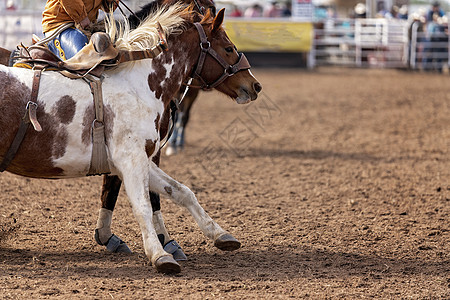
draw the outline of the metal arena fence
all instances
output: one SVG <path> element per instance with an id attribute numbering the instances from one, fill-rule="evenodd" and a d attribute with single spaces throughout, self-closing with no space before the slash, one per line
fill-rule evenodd
<path id="1" fill-rule="evenodd" d="M 337 20 L 332 19 L 315 24 L 313 44 L 309 56 L 309 67 L 324 65 L 334 65 L 364 67 L 399 68 L 405 68 L 429 70 L 441 70 L 449 65 L 449 48 L 448 25 L 433 24 L 434 28 L 432 33 L 427 32 L 425 25 L 418 22 L 410 23 L 400 20 L 378 19 L 343 19 Z"/>
<path id="2" fill-rule="evenodd" d="M 400 20 L 378 19 L 329 19 L 314 24 L 313 38 L 308 57 L 308 66 L 311 68 L 324 65 L 333 65 L 359 67 L 406 68 L 428 70 L 441 70 L 449 67 L 450 58 L 448 49 L 450 44 L 448 33 L 448 25 L 435 25 L 431 33 L 424 24 L 417 21 L 412 23 Z M 42 12 L 24 11 L 0 11 L 0 47 L 12 50 L 22 42 L 26 45 L 30 45 L 33 32 L 42 38 L 41 26 Z M 242 20 L 251 22 L 253 20 Z"/>

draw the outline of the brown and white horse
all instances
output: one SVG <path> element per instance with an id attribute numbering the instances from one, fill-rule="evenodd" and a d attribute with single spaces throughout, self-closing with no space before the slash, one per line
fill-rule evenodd
<path id="1" fill-rule="evenodd" d="M 95 239 L 98 244 L 105 246 L 108 251 L 113 252 L 122 252 L 127 253 L 131 252 L 127 245 L 118 237 L 112 233 L 111 228 L 112 217 L 122 182 L 118 176 L 110 175 L 105 175 L 103 180 L 101 200 L 101 206 L 95 232 Z M 165 250 L 172 254 L 177 261 L 187 260 L 182 248 L 172 239 L 166 228 L 161 211 L 160 199 L 159 195 L 150 191 L 150 199 L 153 210 L 153 222 L 159 239 Z M 151 14 L 155 12 L 163 5 L 172 5 L 178 2 L 177 0 L 155 0 L 145 5 L 137 12 L 132 14 L 127 18 L 131 29 L 134 29 Z M 185 97 L 183 103 L 179 106 L 180 113 L 179 118 L 177 123 L 173 125 L 175 129 L 174 136 L 181 136 L 178 131 L 185 126 L 179 126 L 181 120 L 183 124 L 187 123 L 190 107 L 197 97 L 199 89 L 191 88 Z M 215 7 L 213 2 L 209 0 L 184 0 L 186 4 L 194 3 L 194 7 L 198 12 L 203 13 L 209 8 L 214 16 L 215 14 Z M 163 139 L 168 134 L 169 128 L 169 123 L 170 107 L 165 107 L 160 127 L 160 138 Z M 11 52 L 6 49 L 0 48 L 0 64 L 8 65 Z M 159 166 L 160 160 L 160 151 L 153 158 L 153 162 Z M 103 20 L 97 27 L 97 30 L 105 31 L 105 23 Z M 180 89 L 173 100 L 179 99 L 183 93 L 183 89 Z"/>
<path id="2" fill-rule="evenodd" d="M 114 37 L 117 49 L 136 50 L 153 46 L 156 42 L 156 20 L 161 23 L 168 37 L 170 50 L 154 60 L 146 60 L 126 63 L 104 73 L 103 91 L 107 147 L 111 169 L 124 183 L 131 206 L 142 231 L 145 253 L 159 272 L 169 273 L 181 271 L 180 265 L 163 248 L 159 241 L 152 222 L 152 210 L 149 197 L 150 190 L 166 196 L 189 211 L 205 235 L 214 241 L 216 247 L 226 250 L 234 250 L 239 242 L 210 218 L 198 202 L 192 191 L 163 172 L 152 160 L 160 145 L 160 133 L 161 118 L 170 100 L 196 67 L 202 50 L 200 46 L 201 31 L 205 32 L 210 47 L 230 65 L 240 64 L 244 57 L 237 52 L 221 26 L 224 14 L 222 10 L 214 19 L 208 13 L 202 18 L 191 9 L 187 10 L 180 4 L 161 9 L 136 29 Z M 90 89 L 83 81 L 69 79 L 57 73 L 43 72 L 40 86 L 37 115 L 43 129 L 40 133 L 29 129 L 19 150 L 7 171 L 20 175 L 37 178 L 69 178 L 85 176 L 89 169 L 92 147 L 90 136 L 91 126 L 94 120 L 94 111 Z M 0 66 L 0 110 L 5 112 L 0 120 L 0 159 L 2 159 L 14 137 L 30 97 L 33 71 Z M 256 99 L 261 86 L 248 70 L 241 70 L 218 85 L 216 89 L 241 103 L 246 103 Z M 207 81 L 213 81 L 224 73 L 223 66 L 207 54 L 200 75 Z M 113 36 L 116 32 L 114 27 L 107 32 Z M 200 26 L 193 24 L 198 21 Z"/>

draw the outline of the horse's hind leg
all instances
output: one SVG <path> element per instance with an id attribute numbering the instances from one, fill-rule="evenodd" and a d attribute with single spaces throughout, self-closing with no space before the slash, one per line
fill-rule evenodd
<path id="1" fill-rule="evenodd" d="M 149 185 L 151 190 L 172 199 L 175 203 L 187 209 L 191 214 L 205 235 L 214 241 L 214 244 L 218 249 L 231 251 L 240 248 L 240 242 L 236 240 L 233 236 L 219 226 L 204 210 L 200 205 L 192 191 L 182 184 L 176 181 L 166 174 L 154 164 L 152 162 L 150 170 L 150 177 Z"/>
<path id="2" fill-rule="evenodd" d="M 157 270 L 157 271 L 165 273 L 177 273 L 181 271 L 180 265 L 174 260 L 173 256 L 165 251 L 160 243 L 153 224 L 153 212 L 151 207 L 148 187 L 145 183 L 149 181 L 149 174 L 148 170 L 150 169 L 148 164 L 138 165 L 133 166 L 124 164 L 121 169 L 123 176 L 123 181 L 125 185 L 127 194 L 134 214 L 140 226 L 142 234 L 145 253 Z M 151 162 L 152 167 L 156 165 Z M 144 161 L 143 157 L 140 161 Z"/>
<path id="3" fill-rule="evenodd" d="M 163 246 L 165 251 L 169 253 L 173 256 L 176 261 L 184 261 L 188 259 L 182 249 L 176 241 L 172 239 L 166 229 L 161 211 L 160 200 L 160 196 L 156 193 L 150 192 L 150 199 L 153 211 L 153 223 L 160 242 Z M 163 121 L 164 123 L 161 127 L 161 134 L 165 135 L 168 128 L 168 119 L 163 117 Z M 161 153 L 159 150 L 152 160 L 159 167 Z"/>
<path id="4" fill-rule="evenodd" d="M 154 193 L 150 191 L 150 200 L 152 205 L 153 213 L 153 224 L 159 240 L 163 246 L 165 251 L 171 254 L 176 261 L 184 261 L 188 259 L 182 249 L 176 241 L 172 239 L 167 231 L 162 214 L 160 210 L 160 198 L 159 194 Z"/>

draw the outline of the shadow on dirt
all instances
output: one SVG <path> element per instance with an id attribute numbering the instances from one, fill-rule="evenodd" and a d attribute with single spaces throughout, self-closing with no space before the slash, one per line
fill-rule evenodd
<path id="1" fill-rule="evenodd" d="M 19 226 L 16 222 L 16 219 L 11 219 L 13 220 L 9 223 L 0 223 L 0 243 L 1 243 L 7 240 L 14 232 L 20 228 L 20 224 Z"/>
<path id="2" fill-rule="evenodd" d="M 250 149 L 248 154 L 245 156 L 252 157 L 268 157 L 272 158 L 277 157 L 286 157 L 302 159 L 310 159 L 319 160 L 331 158 L 334 158 L 342 160 L 369 161 L 379 161 L 384 159 L 364 153 L 343 153 L 321 150 L 305 151 L 301 150 L 279 149 Z"/>
<path id="3" fill-rule="evenodd" d="M 174 276 L 189 279 L 205 278 L 218 281 L 257 280 L 264 280 L 271 279 L 282 280 L 296 278 L 342 278 L 349 277 L 379 279 L 402 275 L 445 275 L 450 266 L 450 262 L 429 260 L 403 259 L 394 259 L 313 249 L 296 252 L 287 250 L 283 252 L 271 251 L 252 252 L 243 250 L 233 253 L 195 253 L 190 255 L 187 262 L 182 263 L 182 273 Z M 28 250 L 0 249 L 3 268 L 14 270 L 23 276 L 43 279 L 48 278 L 73 276 L 80 277 L 130 279 L 144 279 L 150 276 L 164 276 L 155 272 L 144 254 L 121 255 L 98 252 L 81 251 L 77 252 L 40 252 Z"/>

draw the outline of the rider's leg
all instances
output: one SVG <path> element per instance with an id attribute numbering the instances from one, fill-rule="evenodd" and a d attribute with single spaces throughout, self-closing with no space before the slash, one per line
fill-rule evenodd
<path id="1" fill-rule="evenodd" d="M 66 60 L 71 58 L 85 46 L 89 41 L 86 35 L 82 33 L 79 29 L 73 28 L 72 27 L 65 30 L 58 35 L 52 40 L 48 42 L 48 46 L 51 51 L 56 55 L 63 60 Z M 52 34 L 52 32 L 49 32 L 44 34 L 48 36 Z"/>

